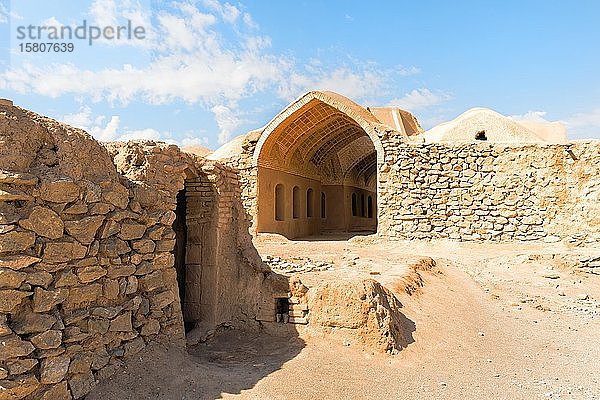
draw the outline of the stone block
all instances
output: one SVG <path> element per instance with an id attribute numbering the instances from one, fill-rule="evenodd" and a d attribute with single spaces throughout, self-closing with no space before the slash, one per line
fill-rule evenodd
<path id="1" fill-rule="evenodd" d="M 13 231 L 0 235 L 0 254 L 4 253 L 17 252 L 22 252 L 27 250 L 31 248 L 35 242 L 36 235 L 32 232 L 26 231 L 27 232 L 17 231 Z"/>
<path id="2" fill-rule="evenodd" d="M 30 339 L 31 343 L 38 349 L 51 349 L 56 348 L 60 346 L 62 342 L 62 332 L 58 330 L 49 330 L 33 336 Z"/>
<path id="3" fill-rule="evenodd" d="M 82 268 L 77 271 L 77 277 L 81 283 L 89 283 L 95 281 L 99 279 L 107 274 L 107 270 L 99 266 L 91 266 Z"/>
<path id="4" fill-rule="evenodd" d="M 129 222 L 125 222 L 121 224 L 121 229 L 118 237 L 124 240 L 131 240 L 138 239 L 142 238 L 146 230 L 146 226 L 142 224 L 135 223 Z"/>
<path id="5" fill-rule="evenodd" d="M 131 318 L 131 312 L 128 311 L 118 316 L 114 319 L 111 322 L 109 330 L 113 332 L 128 332 L 133 330 Z"/>
<path id="6" fill-rule="evenodd" d="M 64 379 L 68 371 L 69 366 L 70 362 L 70 357 L 67 355 L 61 355 L 59 356 L 46 358 L 41 362 L 40 367 L 40 382 L 44 384 L 50 384 L 57 383 Z"/>
<path id="7" fill-rule="evenodd" d="M 40 400 L 71 400 L 72 398 L 71 394 L 68 388 L 66 381 L 63 381 L 47 389 L 40 398 Z"/>
<path id="8" fill-rule="evenodd" d="M 98 230 L 103 223 L 105 218 L 101 215 L 96 216 L 92 216 L 84 218 L 80 220 L 74 221 L 69 221 L 65 222 L 65 228 L 68 234 L 80 242 L 84 244 L 91 244 L 95 237 Z"/>
<path id="9" fill-rule="evenodd" d="M 0 289 L 18 289 L 25 280 L 27 276 L 27 274 L 23 272 L 14 271 L 14 270 L 6 268 L 0 268 Z"/>
<path id="10" fill-rule="evenodd" d="M 43 182 L 40 188 L 40 197 L 45 201 L 57 203 L 69 203 L 78 200 L 80 194 L 80 190 L 79 186 L 69 179 L 63 179 L 50 182 Z"/>
<path id="11" fill-rule="evenodd" d="M 0 362 L 3 362 L 9 359 L 19 357 L 27 356 L 33 352 L 35 348 L 31 342 L 22 340 L 19 336 L 15 335 L 4 336 L 0 342 Z"/>
<path id="12" fill-rule="evenodd" d="M 22 303 L 24 299 L 30 296 L 33 292 L 29 292 L 14 290 L 0 290 L 0 313 L 11 313 L 18 305 Z"/>
<path id="13" fill-rule="evenodd" d="M 41 236 L 53 239 L 60 239 L 63 235 L 64 225 L 62 219 L 52 210 L 45 207 L 38 206 L 33 208 L 27 219 L 20 220 L 18 225 L 27 230 L 32 231 Z"/>
<path id="14" fill-rule="evenodd" d="M 47 263 L 61 263 L 84 258 L 87 252 L 87 247 L 84 246 L 76 242 L 50 242 L 45 245 L 43 256 L 43 261 Z"/>
<path id="15" fill-rule="evenodd" d="M 38 287 L 36 287 L 34 291 L 33 302 L 33 312 L 40 313 L 49 311 L 56 305 L 62 303 L 66 300 L 69 294 L 69 290 L 67 289 L 46 290 Z"/>

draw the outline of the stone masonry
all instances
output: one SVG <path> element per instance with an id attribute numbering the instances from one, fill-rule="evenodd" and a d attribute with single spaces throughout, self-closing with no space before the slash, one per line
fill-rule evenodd
<path id="1" fill-rule="evenodd" d="M 225 261 L 206 266 L 215 280 L 204 287 L 203 305 L 208 329 L 221 323 L 233 321 L 234 326 L 253 323 L 258 306 L 254 298 L 265 281 L 261 261 L 253 247 L 247 229 L 245 211 L 239 203 L 237 175 L 226 167 L 207 162 L 179 150 L 176 146 L 151 142 L 100 144 L 84 132 L 10 105 L 3 105 L 0 111 L 0 277 L 0 399 L 67 399 L 84 397 L 97 382 L 112 374 L 125 360 L 153 341 L 185 346 L 183 320 L 173 253 L 175 242 L 174 222 L 177 195 L 187 181 L 196 182 L 200 179 L 215 195 L 204 199 L 204 205 L 210 209 L 215 238 L 214 257 Z"/>

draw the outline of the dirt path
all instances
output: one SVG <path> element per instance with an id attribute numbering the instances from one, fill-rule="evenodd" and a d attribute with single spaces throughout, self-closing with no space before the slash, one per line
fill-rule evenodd
<path id="1" fill-rule="evenodd" d="M 571 262 L 586 254 L 599 254 L 596 248 L 571 249 L 541 244 L 521 245 L 458 244 L 450 242 L 355 243 L 328 241 L 329 242 L 258 243 L 261 254 L 285 254 L 290 257 L 305 254 L 338 257 L 335 271 L 304 273 L 303 280 L 315 282 L 321 279 L 337 279 L 353 268 L 353 273 L 385 280 L 398 274 L 415 255 L 428 255 L 437 260 L 441 273 L 423 273 L 424 287 L 414 296 L 399 292 L 398 297 L 404 305 L 403 312 L 415 325 L 414 342 L 395 356 L 380 355 L 319 338 L 277 337 L 229 331 L 213 341 L 190 350 L 190 354 L 157 348 L 99 387 L 88 399 L 202 399 L 225 398 L 258 399 L 491 399 L 600 399 L 600 276 L 574 272 Z M 379 275 L 369 275 L 373 267 L 379 271 Z M 348 260 L 354 261 L 355 265 L 345 264 Z"/>

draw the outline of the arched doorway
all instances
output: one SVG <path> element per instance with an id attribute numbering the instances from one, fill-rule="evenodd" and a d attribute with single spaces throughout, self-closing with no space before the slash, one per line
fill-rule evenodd
<path id="1" fill-rule="evenodd" d="M 383 157 L 382 145 L 374 127 L 378 122 L 368 111 L 342 96 L 320 92 L 311 92 L 288 107 L 268 124 L 258 142 L 254 154 L 257 171 L 257 232 L 279 233 L 291 238 L 313 235 L 328 232 L 358 232 L 373 233 L 377 231 L 377 214 L 374 205 L 370 214 L 365 199 L 370 198 L 373 203 L 377 203 L 377 164 Z M 274 198 L 287 198 L 282 213 L 288 218 L 279 218 L 278 207 L 271 204 Z M 313 191 L 321 192 L 321 201 L 315 203 L 312 195 Z M 277 191 L 282 187 L 289 188 L 285 196 L 278 196 Z M 319 214 L 322 218 L 312 218 L 313 214 Z M 320 207 L 313 211 L 312 206 Z"/>

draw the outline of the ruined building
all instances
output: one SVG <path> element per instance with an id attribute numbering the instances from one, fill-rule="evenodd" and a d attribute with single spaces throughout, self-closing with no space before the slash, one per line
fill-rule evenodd
<path id="1" fill-rule="evenodd" d="M 110 376 L 126 359 L 154 341 L 185 347 L 185 332 L 209 332 L 229 324 L 240 329 L 266 329 L 275 325 L 278 306 L 294 310 L 293 323 L 327 327 L 323 309 L 314 308 L 314 289 L 269 271 L 252 244 L 252 236 L 265 231 L 293 238 L 333 232 L 372 233 L 387 239 L 523 240 L 598 239 L 600 234 L 600 146 L 598 142 L 548 143 L 535 129 L 504 124 L 498 132 L 487 122 L 498 118 L 491 114 L 447 131 L 448 135 L 426 135 L 410 112 L 391 108 L 364 108 L 337 94 L 312 91 L 290 104 L 263 128 L 241 136 L 206 158 L 183 152 L 177 146 L 154 142 L 100 143 L 84 132 L 20 108 L 7 101 L 0 102 L 0 387 L 0 399 L 64 399 L 84 397 L 98 381 Z M 368 329 L 378 335 L 370 344 L 382 352 L 402 348 L 404 336 L 397 324 L 400 304 L 388 290 L 374 281 L 359 283 L 349 304 L 368 303 L 369 307 L 330 308 L 347 316 L 370 310 L 353 329 Z"/>

